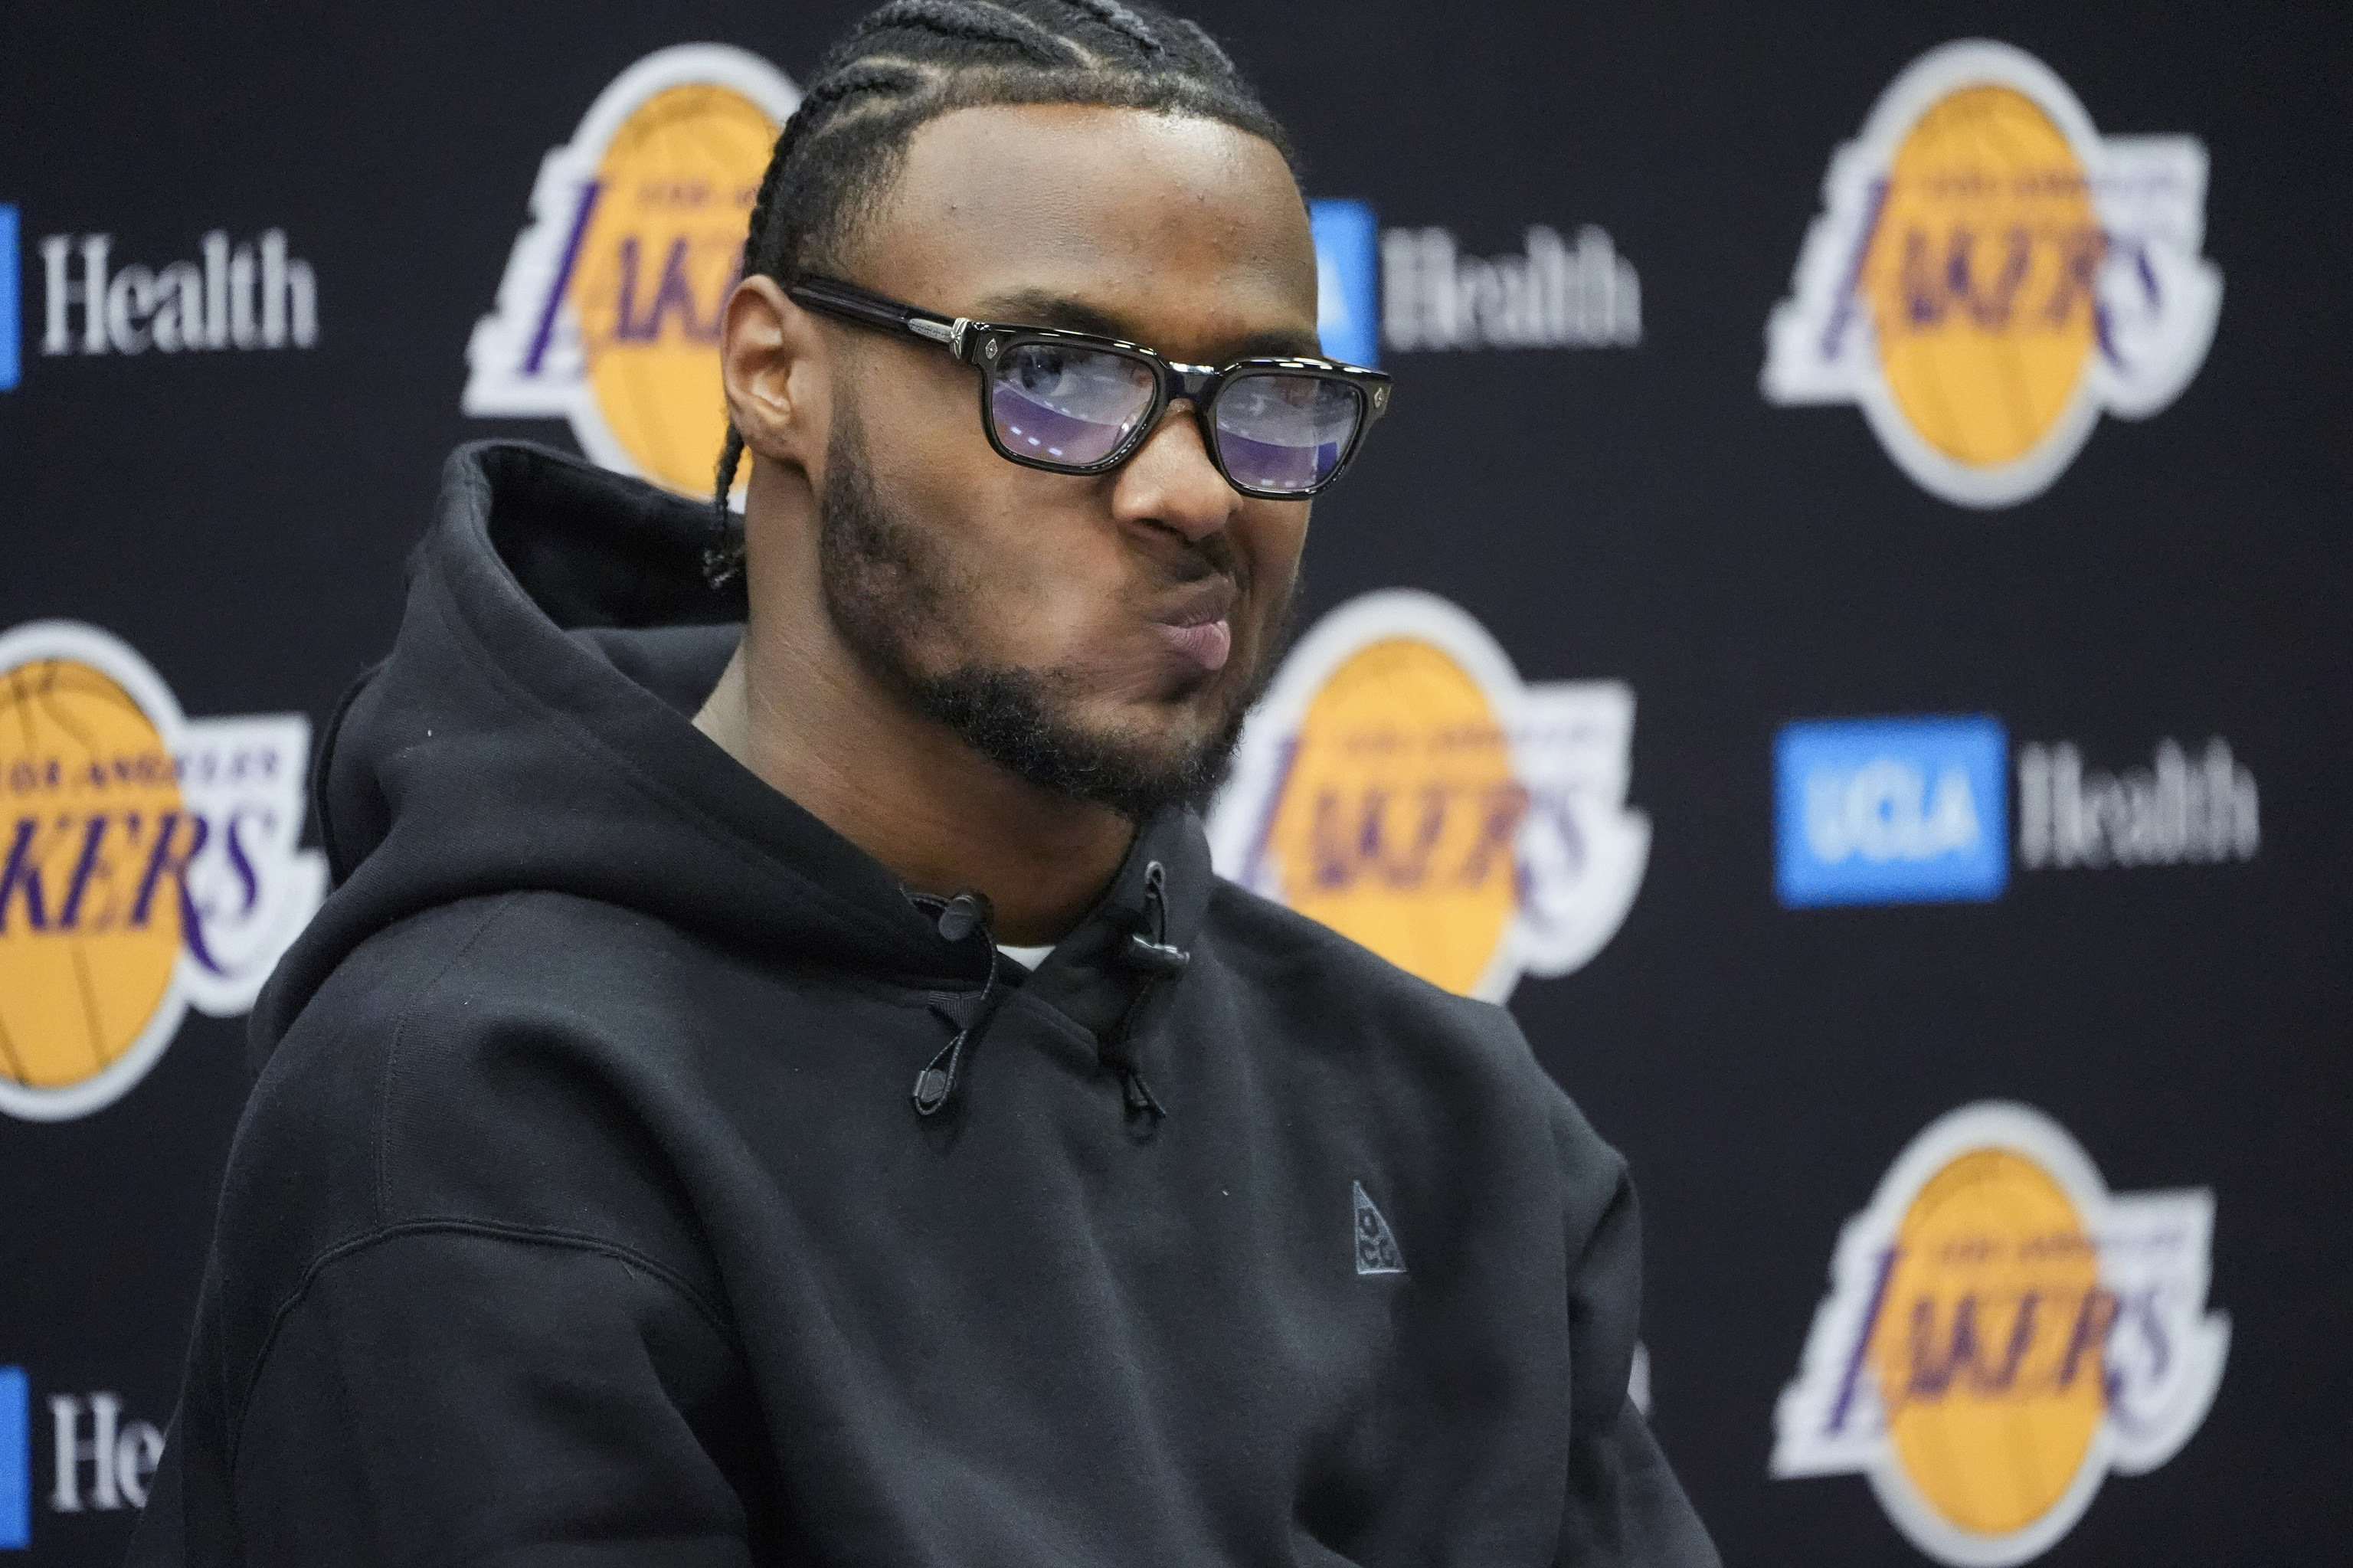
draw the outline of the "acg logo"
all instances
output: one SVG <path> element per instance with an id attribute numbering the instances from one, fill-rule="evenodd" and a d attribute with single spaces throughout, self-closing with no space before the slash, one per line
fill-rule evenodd
<path id="1" fill-rule="evenodd" d="M 185 719 L 167 686 L 128 644 L 90 625 L 41 620 L 0 634 L 0 1111 L 37 1121 L 78 1118 L 107 1106 L 138 1082 L 169 1045 L 189 1005 L 217 1018 L 248 1012 L 276 960 L 319 905 L 327 879 L 322 856 L 299 849 L 310 725 L 301 715 Z"/>
<path id="2" fill-rule="evenodd" d="M 1392 590 L 1366 595 L 1330 613 L 1299 642 L 1243 734 L 1231 782 L 1210 813 L 1209 836 L 1218 869 L 1239 883 L 1323 922 L 1420 977 L 1461 993 L 1502 1001 L 1524 972 L 1554 977 L 1580 968 L 1616 934 L 1641 885 L 1651 837 L 1648 818 L 1626 808 L 1634 696 L 1620 682 L 1523 683 L 1506 655 L 1478 622 L 1451 603 L 1423 592 Z"/>
<path id="3" fill-rule="evenodd" d="M 1890 457 L 1929 493 L 1963 506 L 2004 507 L 2042 493 L 2068 467 L 2104 410 L 2130 419 L 2149 417 L 2172 403 L 2204 361 L 2220 312 L 2221 274 L 2201 254 L 2208 154 L 2192 136 L 2101 136 L 2067 85 L 2035 58 L 2000 43 L 1970 39 L 1926 53 L 1886 88 L 1857 140 L 1838 149 L 1823 182 L 1824 209 L 1807 233 L 1788 297 L 1770 318 L 1763 395 L 1777 405 L 1857 402 Z"/>
<path id="4" fill-rule="evenodd" d="M 1798 1375 L 1778 1401 L 1771 1472 L 1777 1478 L 1863 1472 L 1895 1525 L 1924 1552 L 1944 1563 L 1999 1568 L 2035 1557 L 2061 1539 L 2085 1511 L 2109 1470 L 2142 1474 L 2171 1458 L 2201 1424 L 2220 1383 L 2229 1343 L 2228 1317 L 2207 1309 L 2214 1201 L 2207 1189 L 2111 1195 L 2089 1158 L 2058 1123 L 2021 1104 L 1982 1101 L 1940 1118 L 1902 1152 L 1865 1211 L 1845 1225 Z"/>
<path id="5" fill-rule="evenodd" d="M 492 313 L 479 323 L 470 342 L 463 411 L 474 416 L 560 416 L 568 419 L 583 450 L 597 462 L 689 495 L 706 494 L 726 428 L 716 360 L 722 310 L 738 275 L 749 214 L 779 128 L 799 103 L 798 88 L 763 58 L 727 46 L 699 44 L 667 48 L 635 63 L 599 94 L 570 141 L 547 154 L 533 188 L 531 222 L 514 244 Z"/>

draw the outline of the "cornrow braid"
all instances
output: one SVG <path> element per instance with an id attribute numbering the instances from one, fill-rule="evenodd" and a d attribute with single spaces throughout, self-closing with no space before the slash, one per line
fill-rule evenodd
<path id="1" fill-rule="evenodd" d="M 1232 60 L 1208 33 L 1189 18 L 1171 17 L 1176 25 L 1194 46 L 1202 58 L 1212 65 L 1217 72 L 1230 77 L 1238 74 Z"/>
<path id="2" fill-rule="evenodd" d="M 893 0 L 868 16 L 859 30 L 869 37 L 895 29 L 907 29 L 979 45 L 998 45 L 1018 53 L 1034 63 L 1050 68 L 1084 60 L 1069 40 L 1060 38 L 1022 14 L 987 0 Z"/>
<path id="3" fill-rule="evenodd" d="M 1199 26 L 1138 0 L 890 0 L 860 20 L 821 61 L 816 79 L 778 137 L 751 212 L 741 272 L 787 281 L 807 270 L 838 270 L 892 180 L 910 138 L 921 124 L 955 109 L 988 105 L 1060 104 L 1127 108 L 1217 120 L 1270 142 L 1297 168 L 1289 139 L 1223 50 Z M 716 471 L 716 542 L 705 554 L 706 576 L 718 587 L 741 569 L 744 546 L 729 501 L 746 446 L 731 421 Z"/>
<path id="4" fill-rule="evenodd" d="M 1100 22 L 1133 41 L 1147 57 L 1166 53 L 1166 46 L 1146 21 L 1118 0 L 1075 0 L 1076 5 L 1092 16 Z"/>
<path id="5" fill-rule="evenodd" d="M 837 104 L 863 92 L 906 92 L 921 82 L 920 73 L 903 65 L 884 60 L 860 60 L 838 69 L 807 93 L 780 132 L 752 207 L 739 276 L 749 276 L 756 270 L 760 238 L 769 228 L 778 186 L 801 132 Z M 743 546 L 733 523 L 730 499 L 746 445 L 731 419 L 727 426 L 717 470 L 715 505 L 718 513 L 720 540 L 704 552 L 704 573 L 712 588 L 723 587 L 742 568 Z"/>

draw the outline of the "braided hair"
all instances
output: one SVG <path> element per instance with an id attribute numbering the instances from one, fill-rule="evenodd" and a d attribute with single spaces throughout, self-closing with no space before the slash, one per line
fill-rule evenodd
<path id="1" fill-rule="evenodd" d="M 915 129 L 955 109 L 984 105 L 1065 104 L 1128 108 L 1216 120 L 1270 142 L 1297 168 L 1288 137 L 1217 43 L 1198 25 L 1134 0 L 890 0 L 862 18 L 824 58 L 816 79 L 777 140 L 751 214 L 741 272 L 786 281 L 806 271 L 835 270 L 878 208 Z M 719 537 L 705 564 L 715 586 L 739 571 L 744 546 L 728 501 L 746 447 L 731 420 L 718 467 L 714 503 Z"/>

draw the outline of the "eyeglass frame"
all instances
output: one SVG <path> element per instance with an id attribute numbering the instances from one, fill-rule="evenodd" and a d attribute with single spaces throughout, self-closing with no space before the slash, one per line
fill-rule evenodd
<path id="1" fill-rule="evenodd" d="M 836 278 L 807 274 L 786 284 L 785 292 L 799 305 L 850 323 L 931 344 L 979 371 L 979 414 L 984 435 L 996 453 L 1014 463 L 1047 471 L 1083 476 L 1110 472 L 1130 460 L 1156 429 L 1171 403 L 1190 399 L 1205 450 L 1222 479 L 1240 494 L 1260 499 L 1295 501 L 1310 499 L 1335 482 L 1349 467 L 1371 427 L 1387 410 L 1393 378 L 1376 369 L 1314 356 L 1252 356 L 1216 367 L 1177 362 L 1143 345 L 1096 334 L 951 316 L 900 302 Z M 1105 457 L 1082 466 L 1010 450 L 997 430 L 992 397 L 996 366 L 1011 348 L 1037 342 L 1068 344 L 1110 353 L 1145 365 L 1155 378 L 1154 400 L 1129 434 Z M 1287 372 L 1340 383 L 1357 395 L 1360 415 L 1348 441 L 1328 473 L 1305 489 L 1271 492 L 1238 482 L 1223 461 L 1212 415 L 1218 396 L 1235 380 L 1267 372 Z"/>

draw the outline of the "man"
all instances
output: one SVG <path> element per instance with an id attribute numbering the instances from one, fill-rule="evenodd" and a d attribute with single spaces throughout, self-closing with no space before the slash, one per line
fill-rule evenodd
<path id="1" fill-rule="evenodd" d="M 195 1563 L 1713 1563 L 1715 1555 L 1626 1394 L 1639 1297 L 1635 1216 L 1622 1166 L 1540 1071 L 1504 1012 L 1429 988 L 1323 928 L 1215 880 L 1195 814 L 1277 652 L 1311 504 L 1387 403 L 1384 378 L 1315 359 L 1315 267 L 1303 205 L 1273 123 L 1197 28 L 1113 0 L 898 0 L 852 32 L 778 144 L 724 324 L 729 480 L 751 461 L 741 541 L 702 510 L 532 448 L 478 446 L 455 456 L 395 652 L 346 699 L 322 749 L 319 813 L 340 884 L 255 1017 L 262 1070 L 233 1156 L 186 1387 L 133 1560 Z"/>

